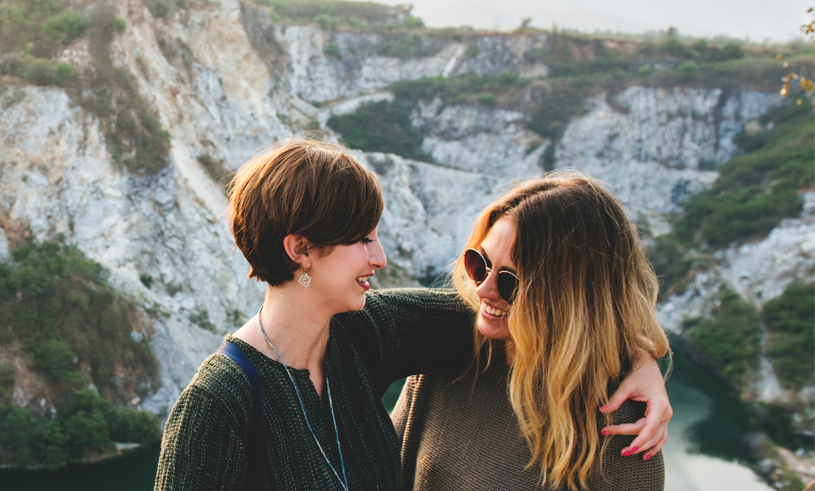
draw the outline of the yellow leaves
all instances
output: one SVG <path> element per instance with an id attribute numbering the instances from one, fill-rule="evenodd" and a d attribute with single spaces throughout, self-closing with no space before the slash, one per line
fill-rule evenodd
<path id="1" fill-rule="evenodd" d="M 808 92 L 812 92 L 815 88 L 815 84 L 812 80 L 802 76 L 800 81 L 799 84 L 802 88 Z"/>
<path id="2" fill-rule="evenodd" d="M 789 83 L 787 83 L 785 82 L 782 86 L 780 93 L 781 97 L 785 97 L 788 95 L 789 91 Z"/>
<path id="3" fill-rule="evenodd" d="M 796 105 L 802 105 L 803 100 L 799 98 L 799 99 L 796 100 Z"/>
<path id="4" fill-rule="evenodd" d="M 783 59 L 783 55 L 780 53 L 778 53 L 775 58 L 776 61 L 781 61 Z"/>

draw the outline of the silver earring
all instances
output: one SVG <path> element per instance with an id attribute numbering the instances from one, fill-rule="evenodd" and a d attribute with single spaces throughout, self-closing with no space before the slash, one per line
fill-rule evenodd
<path id="1" fill-rule="evenodd" d="M 304 268 L 303 273 L 298 280 L 300 284 L 306 288 L 308 288 L 311 282 L 312 278 L 308 275 L 307 270 L 308 269 Z"/>

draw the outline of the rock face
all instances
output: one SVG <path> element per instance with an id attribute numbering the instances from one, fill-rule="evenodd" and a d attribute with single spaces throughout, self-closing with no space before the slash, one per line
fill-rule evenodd
<path id="1" fill-rule="evenodd" d="M 426 36 L 415 41 L 419 55 L 401 58 L 392 38 L 379 34 L 324 31 L 313 26 L 285 26 L 272 23 L 267 12 L 230 0 L 179 10 L 170 18 L 156 21 L 139 0 L 118 0 L 118 16 L 127 20 L 127 29 L 113 40 L 113 64 L 130 72 L 173 140 L 168 166 L 154 176 L 137 176 L 113 164 L 97 118 L 72 103 L 65 90 L 10 83 L 0 95 L 0 208 L 14 220 L 27 223 L 40 241 L 60 234 L 110 271 L 113 284 L 151 315 L 156 331 L 151 344 L 162 365 L 162 388 L 139 406 L 165 415 L 202 360 L 218 346 L 223 333 L 233 331 L 260 306 L 265 289 L 245 276 L 249 266 L 233 245 L 224 212 L 226 205 L 223 191 L 203 170 L 196 157 L 207 153 L 234 170 L 258 149 L 314 124 L 324 124 L 330 115 L 352 111 L 360 101 L 388 99 L 384 86 L 399 80 L 470 73 L 494 76 L 507 69 L 526 77 L 544 77 L 549 71 L 538 55 L 551 47 L 547 35 L 483 35 L 470 44 Z M 394 155 L 357 152 L 358 160 L 379 174 L 387 204 L 379 230 L 391 265 L 379 276 L 378 286 L 432 280 L 455 260 L 478 212 L 513 180 L 542 174 L 541 155 L 551 143 L 525 129 L 523 112 L 472 106 L 443 106 L 431 100 L 414 112 L 413 122 L 424 134 L 423 148 L 437 163 L 414 162 Z M 631 87 L 620 94 L 587 101 L 587 112 L 569 124 L 556 150 L 558 168 L 576 168 L 602 179 L 622 198 L 631 214 L 653 234 L 667 232 L 667 218 L 687 197 L 711 185 L 718 174 L 714 168 L 736 152 L 732 137 L 779 100 L 774 94 L 738 93 L 727 95 L 717 90 L 685 89 L 668 90 Z M 676 329 L 683 318 L 708 311 L 717 290 L 724 283 L 741 285 L 739 291 L 761 303 L 777 295 L 793 277 L 804 278 L 813 267 L 813 199 L 808 195 L 809 209 L 800 219 L 786 221 L 763 242 L 735 247 L 716 258 L 721 269 L 699 274 L 683 297 L 671 297 L 659 309 L 667 329 Z M 82 39 L 65 51 L 76 67 L 88 61 Z M 217 330 L 215 334 L 194 324 L 189 318 L 206 311 Z M 182 65 L 171 49 L 187 49 L 192 61 Z M 8 254 L 7 234 L 0 229 L 0 257 Z M 337 44 L 341 58 L 325 53 L 328 44 Z M 154 278 L 150 289 L 139 280 L 142 274 Z M 590 60 L 590 46 L 575 54 Z"/>

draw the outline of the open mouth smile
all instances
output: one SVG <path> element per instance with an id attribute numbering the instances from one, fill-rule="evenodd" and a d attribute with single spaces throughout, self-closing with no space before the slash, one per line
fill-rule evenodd
<path id="1" fill-rule="evenodd" d="M 499 318 L 505 317 L 507 315 L 507 311 L 505 310 L 498 309 L 487 304 L 483 302 L 481 304 L 481 309 L 482 313 L 485 313 L 492 317 Z"/>

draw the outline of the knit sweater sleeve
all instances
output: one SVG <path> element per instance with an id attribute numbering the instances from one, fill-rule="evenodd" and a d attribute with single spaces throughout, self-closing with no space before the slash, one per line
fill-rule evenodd
<path id="1" fill-rule="evenodd" d="M 238 490 L 243 483 L 247 462 L 244 441 L 246 429 L 246 404 L 251 404 L 251 394 L 247 381 L 235 363 L 213 354 L 201 367 L 193 380 L 177 400 L 166 423 L 162 443 L 155 486 L 154 490 Z"/>
<path id="2" fill-rule="evenodd" d="M 371 292 L 367 294 L 366 306 L 362 311 L 343 314 L 339 317 L 368 372 L 372 385 L 381 396 L 392 382 L 409 375 L 441 370 L 456 370 L 465 367 L 472 358 L 474 314 L 464 303 L 455 291 L 432 289 L 394 289 Z"/>

